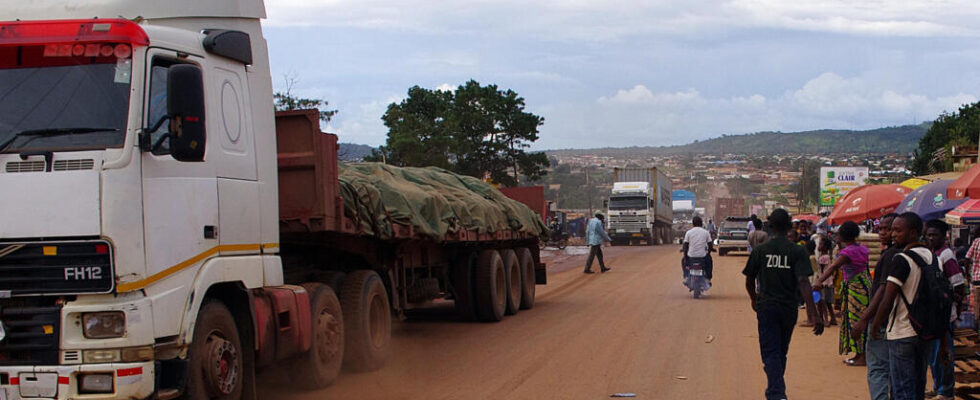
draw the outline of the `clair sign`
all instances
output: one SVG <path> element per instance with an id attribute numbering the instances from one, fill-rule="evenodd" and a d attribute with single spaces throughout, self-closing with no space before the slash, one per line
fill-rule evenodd
<path id="1" fill-rule="evenodd" d="M 820 171 L 820 206 L 832 206 L 851 190 L 858 187 L 866 184 L 869 173 L 868 167 L 822 167 Z"/>

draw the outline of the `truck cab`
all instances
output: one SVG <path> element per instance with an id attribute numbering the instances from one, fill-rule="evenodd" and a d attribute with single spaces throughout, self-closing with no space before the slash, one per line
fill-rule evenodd
<path id="1" fill-rule="evenodd" d="M 0 216 L 0 398 L 138 398 L 175 396 L 187 371 L 187 356 L 198 313 L 206 299 L 228 295 L 225 308 L 235 315 L 247 309 L 247 289 L 283 284 L 278 250 L 275 136 L 268 58 L 259 20 L 265 16 L 261 0 L 222 2 L 97 2 L 73 4 L 51 1 L 11 4 L 4 9 L 6 22 L 0 22 L 0 156 Z M 233 370 L 221 372 L 217 380 L 250 379 Z M 217 345 L 233 339 L 216 337 Z"/>
<path id="2" fill-rule="evenodd" d="M 649 182 L 615 182 L 608 202 L 608 210 L 609 220 L 607 228 L 608 233 L 614 244 L 626 244 L 636 241 L 643 241 L 648 245 L 653 244 L 655 239 L 651 233 L 651 228 L 654 222 L 653 210 L 655 206 L 654 200 L 651 196 L 651 188 Z"/>

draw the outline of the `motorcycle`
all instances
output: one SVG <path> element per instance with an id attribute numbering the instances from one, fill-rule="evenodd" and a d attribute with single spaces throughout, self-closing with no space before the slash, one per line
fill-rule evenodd
<path id="1" fill-rule="evenodd" d="M 710 284 L 705 276 L 705 265 L 708 259 L 704 258 L 690 258 L 687 265 L 685 267 L 688 273 L 685 281 L 685 285 L 693 294 L 693 298 L 700 298 L 703 292 L 707 291 L 710 287 Z"/>

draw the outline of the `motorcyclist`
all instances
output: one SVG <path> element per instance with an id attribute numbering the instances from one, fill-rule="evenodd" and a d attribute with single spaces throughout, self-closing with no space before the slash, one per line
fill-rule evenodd
<path id="1" fill-rule="evenodd" d="M 684 255 L 682 258 L 682 268 L 685 281 L 688 275 L 688 270 L 687 266 L 693 261 L 703 260 L 705 278 L 710 282 L 712 278 L 713 263 L 710 254 L 713 250 L 712 241 L 710 233 L 702 227 L 703 223 L 701 216 L 695 216 L 692 221 L 693 227 L 686 232 L 683 243 L 682 251 Z"/>

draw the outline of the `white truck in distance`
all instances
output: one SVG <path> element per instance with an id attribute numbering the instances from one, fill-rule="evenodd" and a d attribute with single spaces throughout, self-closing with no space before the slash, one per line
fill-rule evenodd
<path id="1" fill-rule="evenodd" d="M 647 245 L 670 242 L 673 222 L 671 183 L 664 173 L 656 168 L 615 168 L 613 187 L 607 203 L 608 220 L 606 227 L 613 244 L 631 244 L 642 241 Z"/>
<path id="2" fill-rule="evenodd" d="M 293 386 L 321 388 L 336 379 L 342 364 L 357 371 L 381 368 L 390 353 L 391 318 L 435 299 L 453 299 L 462 316 L 491 322 L 533 306 L 535 283 L 545 283 L 544 266 L 538 261 L 538 232 L 512 230 L 457 230 L 437 241 L 415 235 L 414 225 L 393 225 L 387 238 L 358 233 L 339 192 L 336 136 L 321 133 L 315 110 L 274 114 L 268 53 L 260 22 L 266 16 L 262 0 L 192 1 L 4 1 L 0 27 L 0 218 L 0 399 L 255 398 L 255 370 L 270 366 L 289 369 Z M 509 202 L 507 209 L 531 212 Z"/>

